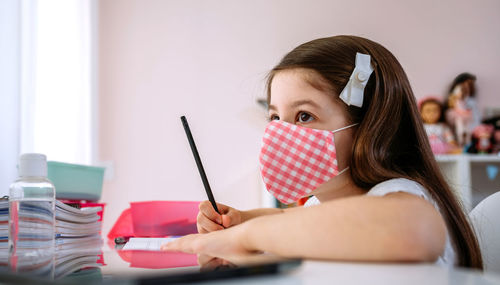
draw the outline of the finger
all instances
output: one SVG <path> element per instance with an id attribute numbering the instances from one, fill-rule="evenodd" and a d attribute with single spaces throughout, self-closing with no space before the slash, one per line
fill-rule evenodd
<path id="1" fill-rule="evenodd" d="M 197 219 L 197 229 L 198 233 L 205 233 L 207 232 L 201 225 L 199 221 L 200 221 L 201 217 L 205 216 L 200 212 L 198 212 Z"/>
<path id="2" fill-rule="evenodd" d="M 180 246 L 178 240 L 174 241 L 172 241 L 161 245 L 160 249 L 163 251 L 181 251 L 180 248 Z"/>
<path id="3" fill-rule="evenodd" d="M 223 260 L 219 258 L 212 258 L 212 259 L 208 261 L 204 264 L 202 266 L 203 269 L 213 269 L 217 268 L 222 265 L 223 265 Z"/>
<path id="4" fill-rule="evenodd" d="M 224 227 L 207 218 L 206 216 L 202 215 L 197 221 L 197 228 L 198 226 L 210 232 L 224 229 Z"/>
<path id="5" fill-rule="evenodd" d="M 238 266 L 234 264 L 227 260 L 222 260 L 222 265 L 227 266 L 225 267 L 234 268 Z"/>
<path id="6" fill-rule="evenodd" d="M 233 225 L 233 223 L 231 217 L 228 215 L 222 215 L 222 224 L 224 228 L 227 228 Z"/>
<path id="7" fill-rule="evenodd" d="M 216 203 L 218 209 L 221 214 L 224 214 L 228 212 L 228 211 L 232 208 L 224 204 Z"/>
<path id="8" fill-rule="evenodd" d="M 198 228 L 202 227 L 209 231 L 213 231 L 223 229 L 223 227 L 219 224 L 205 216 L 203 213 L 199 212 L 197 218 L 197 226 Z"/>
<path id="9" fill-rule="evenodd" d="M 221 225 L 221 228 L 217 230 L 210 230 L 205 228 L 201 226 L 197 228 L 199 229 L 198 230 L 199 232 L 197 233 L 204 234 L 214 232 L 219 230 L 224 229 Z"/>
<path id="10" fill-rule="evenodd" d="M 209 255 L 203 254 L 198 254 L 197 257 L 197 261 L 200 266 L 202 266 L 210 261 L 211 260 L 215 258 Z"/>
<path id="11" fill-rule="evenodd" d="M 241 223 L 241 217 L 239 211 L 233 209 L 226 214 L 222 215 L 222 226 L 225 228 L 227 228 L 238 224 Z"/>
<path id="12" fill-rule="evenodd" d="M 209 201 L 203 201 L 203 202 L 199 204 L 199 208 L 200 212 L 204 215 L 209 219 L 219 224 L 222 222 L 220 214 L 217 213 Z"/>
<path id="13" fill-rule="evenodd" d="M 205 229 L 199 224 L 197 224 L 197 229 L 198 233 L 203 234 L 207 233 L 209 232 Z"/>
<path id="14" fill-rule="evenodd" d="M 192 242 L 196 235 L 191 234 L 193 235 L 187 235 L 183 237 L 169 242 L 162 245 L 160 249 L 164 251 L 179 251 L 189 253 L 193 253 Z"/>
<path id="15" fill-rule="evenodd" d="M 210 231 L 202 227 L 200 228 L 201 232 L 198 233 L 203 234 L 205 234 L 210 233 L 215 231 Z"/>

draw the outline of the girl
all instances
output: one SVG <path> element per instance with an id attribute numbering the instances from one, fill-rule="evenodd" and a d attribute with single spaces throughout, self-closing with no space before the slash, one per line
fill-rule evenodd
<path id="1" fill-rule="evenodd" d="M 267 86 L 270 122 L 265 133 L 260 158 L 263 179 L 268 190 L 280 200 L 288 203 L 313 194 L 304 207 L 285 209 L 260 209 L 241 211 L 218 203 L 222 216 L 215 212 L 208 201 L 201 203 L 197 221 L 199 234 L 190 235 L 164 245 L 163 249 L 221 257 L 262 252 L 268 252 L 287 257 L 356 261 L 435 261 L 440 264 L 482 268 L 482 259 L 476 238 L 458 202 L 440 172 L 430 148 L 407 76 L 394 56 L 381 45 L 363 38 L 351 36 L 338 36 L 314 40 L 301 45 L 287 54 L 269 74 Z"/>

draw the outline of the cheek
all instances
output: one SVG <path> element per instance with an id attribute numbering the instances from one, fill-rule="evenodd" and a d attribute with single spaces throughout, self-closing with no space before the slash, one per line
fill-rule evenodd
<path id="1" fill-rule="evenodd" d="M 353 141 L 354 129 L 350 128 L 335 134 L 334 133 L 335 144 L 337 155 L 337 160 L 339 164 L 339 169 L 342 169 L 349 165 L 348 164 L 351 156 Z"/>

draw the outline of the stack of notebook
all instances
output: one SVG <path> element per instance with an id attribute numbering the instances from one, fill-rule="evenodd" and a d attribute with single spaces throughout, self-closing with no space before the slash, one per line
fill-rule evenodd
<path id="1" fill-rule="evenodd" d="M 91 207 L 79 209 L 65 204 L 56 199 L 56 225 L 55 232 L 56 236 L 55 245 L 55 272 L 54 277 L 58 278 L 84 267 L 100 266 L 97 262 L 102 254 L 102 240 L 100 235 L 101 227 L 100 216 L 97 214 L 102 211 L 102 207 Z M 8 201 L 0 201 L 0 266 L 6 266 L 8 259 L 8 234 L 9 206 Z M 36 209 L 33 209 L 33 216 L 37 213 Z M 35 267 L 38 265 L 34 264 L 31 266 Z"/>
<path id="2" fill-rule="evenodd" d="M 7 200 L 1 200 L 0 203 L 0 267 L 4 267 L 7 266 L 8 262 L 8 231 L 9 209 L 9 205 Z"/>
<path id="3" fill-rule="evenodd" d="M 101 225 L 100 218 L 98 214 L 102 209 L 101 207 L 91 207 L 79 209 L 65 204 L 58 200 L 56 202 L 56 247 L 57 251 L 63 251 L 75 249 L 90 248 L 94 248 L 97 244 L 100 249 L 102 241 L 100 235 Z"/>
<path id="4" fill-rule="evenodd" d="M 100 217 L 98 214 L 102 209 L 102 207 L 91 207 L 79 209 L 65 204 L 58 200 L 56 202 L 56 245 L 55 268 L 55 278 L 57 279 L 77 270 L 86 267 L 91 267 L 100 266 L 97 262 L 102 252 L 102 240 L 100 235 L 101 227 Z"/>

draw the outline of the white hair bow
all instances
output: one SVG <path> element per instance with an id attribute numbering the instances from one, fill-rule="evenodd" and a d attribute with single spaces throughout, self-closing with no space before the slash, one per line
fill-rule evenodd
<path id="1" fill-rule="evenodd" d="M 358 107 L 362 107 L 364 90 L 370 76 L 374 69 L 371 65 L 370 59 L 371 59 L 370 55 L 360 53 L 356 53 L 355 67 L 352 73 L 348 82 L 340 94 L 340 98 L 348 105 L 353 105 Z"/>

